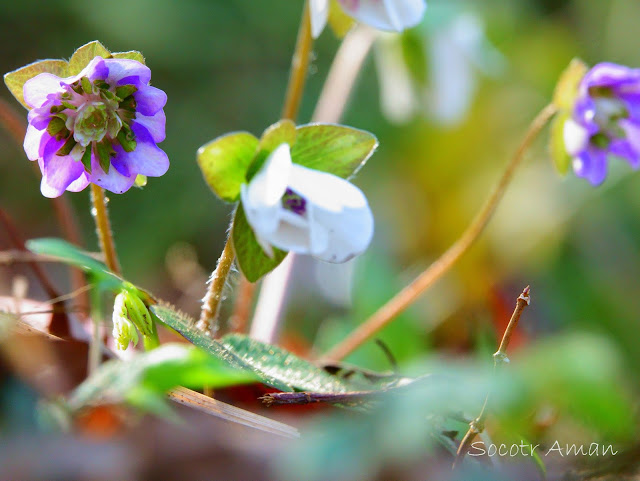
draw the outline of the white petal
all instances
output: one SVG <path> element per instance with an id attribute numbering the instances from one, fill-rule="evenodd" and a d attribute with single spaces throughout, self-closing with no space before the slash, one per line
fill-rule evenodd
<path id="1" fill-rule="evenodd" d="M 326 230 L 328 241 L 327 248 L 320 252 L 313 252 L 313 256 L 321 260 L 334 263 L 342 263 L 364 252 L 372 240 L 374 229 L 374 222 L 372 213 L 365 199 L 365 205 L 357 208 L 346 207 L 338 213 L 313 206 L 313 223 L 311 227 L 312 231 L 320 227 Z"/>
<path id="2" fill-rule="evenodd" d="M 310 13 L 311 29 L 313 38 L 317 38 L 322 32 L 327 23 L 329 11 L 329 0 L 310 0 L 309 4 L 310 8 Z"/>
<path id="3" fill-rule="evenodd" d="M 248 192 L 249 188 L 245 183 L 241 187 L 241 199 L 247 220 L 256 235 L 263 238 L 271 236 L 278 226 L 279 222 L 281 206 L 277 204 L 275 205 L 269 205 L 253 203 L 249 202 L 249 196 Z"/>
<path id="4" fill-rule="evenodd" d="M 40 130 L 34 127 L 33 123 L 29 123 L 27 129 L 23 145 L 26 155 L 29 160 L 37 160 L 40 156 L 40 148 L 44 134 L 47 133 L 46 129 Z"/>
<path id="5" fill-rule="evenodd" d="M 303 197 L 310 203 L 320 207 L 325 210 L 340 212 L 343 207 L 360 208 L 367 205 L 367 201 L 363 193 L 354 185 L 346 180 L 331 174 L 307 168 L 299 165 L 293 164 L 290 178 L 288 186 Z"/>
<path id="6" fill-rule="evenodd" d="M 47 96 L 51 94 L 62 93 L 64 89 L 61 84 L 62 79 L 50 73 L 42 73 L 29 80 L 23 85 L 23 93 L 25 102 L 31 107 L 36 108 L 41 106 L 47 100 Z"/>
<path id="7" fill-rule="evenodd" d="M 344 9 L 357 20 L 380 30 L 401 31 L 407 28 L 414 26 L 420 22 L 426 8 L 425 0 L 339 0 Z"/>
<path id="8" fill-rule="evenodd" d="M 564 124 L 563 133 L 565 149 L 568 154 L 575 156 L 585 148 L 588 142 L 589 135 L 587 129 L 586 129 L 571 119 L 567 119 Z"/>
<path id="9" fill-rule="evenodd" d="M 247 207 L 266 206 L 273 206 L 279 204 L 281 199 L 285 192 L 288 184 L 292 165 L 290 149 L 288 144 L 280 144 L 267 158 L 263 166 L 255 175 L 249 184 L 243 203 Z"/>

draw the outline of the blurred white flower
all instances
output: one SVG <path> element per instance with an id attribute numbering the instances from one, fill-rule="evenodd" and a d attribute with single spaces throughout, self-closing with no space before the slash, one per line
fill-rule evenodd
<path id="1" fill-rule="evenodd" d="M 241 185 L 241 199 L 248 223 L 254 232 L 259 243 L 267 255 L 273 256 L 273 246 L 283 250 L 310 255 L 321 260 L 336 263 L 344 262 L 363 252 L 368 247 L 373 235 L 373 217 L 366 198 L 361 190 L 346 180 L 331 174 L 308 168 L 292 163 L 289 144 L 281 144 L 268 157 L 262 167 L 249 183 Z"/>
<path id="2" fill-rule="evenodd" d="M 345 12 L 356 20 L 379 30 L 392 31 L 398 32 L 416 25 L 420 22 L 426 9 L 426 0 L 336 0 Z M 330 6 L 330 0 L 310 0 L 310 12 L 313 38 L 318 37 L 326 25 L 329 16 Z"/>
<path id="3" fill-rule="evenodd" d="M 503 71 L 505 67 L 504 57 L 487 41 L 481 19 L 471 13 L 464 13 L 456 16 L 450 21 L 433 26 L 421 32 L 411 32 L 412 35 L 420 35 L 418 41 L 428 64 L 429 79 L 414 79 L 406 63 L 401 37 L 390 35 L 381 36 L 376 43 L 376 63 L 380 84 L 380 101 L 383 112 L 390 121 L 397 123 L 408 122 L 415 114 L 424 113 L 430 115 L 434 120 L 447 125 L 454 125 L 463 120 L 471 104 L 478 82 L 478 71 L 487 75 L 494 75 Z"/>

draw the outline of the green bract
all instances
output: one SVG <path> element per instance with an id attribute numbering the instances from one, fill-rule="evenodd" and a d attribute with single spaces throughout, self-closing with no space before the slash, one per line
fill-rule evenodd
<path id="1" fill-rule="evenodd" d="M 217 138 L 198 149 L 197 159 L 205 180 L 216 195 L 226 202 L 238 202 L 242 185 L 249 182 L 267 158 L 280 144 L 290 144 L 292 161 L 296 164 L 343 178 L 349 178 L 363 165 L 378 145 L 377 140 L 371 133 L 346 126 L 331 124 L 309 124 L 296 127 L 290 120 L 283 120 L 266 128 L 260 140 L 246 132 L 234 132 Z M 247 279 L 253 282 L 272 270 L 283 260 L 287 253 L 274 248 L 274 257 L 268 257 L 258 243 L 253 232 L 246 219 L 243 209 L 240 204 L 236 211 L 232 228 L 232 238 L 238 265 Z"/>
<path id="2" fill-rule="evenodd" d="M 32 78 L 42 73 L 50 73 L 60 77 L 69 77 L 77 74 L 88 65 L 91 60 L 97 56 L 105 58 L 110 58 L 131 59 L 136 60 L 144 64 L 144 56 L 139 52 L 135 51 L 112 53 L 98 41 L 93 41 L 84 45 L 76 50 L 68 62 L 60 59 L 48 59 L 35 62 L 8 73 L 4 75 L 4 80 L 9 90 L 14 96 L 25 108 L 31 109 L 25 102 L 23 96 L 23 87 L 26 82 Z"/>

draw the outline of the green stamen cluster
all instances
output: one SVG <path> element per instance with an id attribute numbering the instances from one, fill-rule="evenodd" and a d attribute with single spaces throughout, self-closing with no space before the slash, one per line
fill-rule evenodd
<path id="1" fill-rule="evenodd" d="M 70 85 L 67 91 L 60 95 L 61 104 L 50 107 L 51 118 L 47 127 L 47 132 L 58 141 L 65 139 L 65 143 L 55 154 L 61 156 L 70 155 L 77 160 L 81 160 L 87 172 L 91 174 L 91 153 L 95 155 L 105 173 L 109 172 L 111 160 L 116 154 L 112 144 L 117 141 L 127 153 L 136 149 L 135 135 L 130 127 L 136 113 L 136 102 L 133 95 L 138 89 L 133 85 L 124 85 L 113 88 L 106 82 L 100 79 L 92 81 L 87 77 L 83 77 Z"/>

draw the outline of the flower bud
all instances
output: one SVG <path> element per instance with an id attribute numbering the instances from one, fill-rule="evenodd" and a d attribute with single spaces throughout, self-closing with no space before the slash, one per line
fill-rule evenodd
<path id="1" fill-rule="evenodd" d="M 139 337 L 135 325 L 128 317 L 125 299 L 125 295 L 126 291 L 121 291 L 116 297 L 114 305 L 113 318 L 113 329 L 112 334 L 119 350 L 126 350 L 132 341 L 134 345 L 137 345 Z"/>

